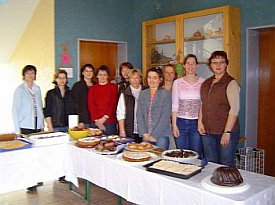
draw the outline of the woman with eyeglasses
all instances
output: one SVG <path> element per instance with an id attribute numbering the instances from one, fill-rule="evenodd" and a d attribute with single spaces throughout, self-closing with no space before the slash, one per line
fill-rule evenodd
<path id="1" fill-rule="evenodd" d="M 202 156 L 202 152 L 201 137 L 197 130 L 198 118 L 198 112 L 201 104 L 200 91 L 201 84 L 203 83 L 204 79 L 196 75 L 196 71 L 198 66 L 198 61 L 196 55 L 190 54 L 185 57 L 183 65 L 184 65 L 186 75 L 174 81 L 172 89 L 172 124 L 173 134 L 175 138 L 176 147 L 179 149 L 187 149 L 192 150 L 198 153 L 200 158 Z"/>
<path id="2" fill-rule="evenodd" d="M 148 89 L 141 91 L 138 102 L 137 113 L 137 118 L 138 132 L 141 137 L 143 137 L 143 141 L 148 141 L 154 143 L 161 148 L 165 149 L 169 149 L 169 135 L 171 134 L 170 121 L 172 101 L 171 98 L 171 93 L 163 88 L 163 75 L 162 70 L 158 68 L 153 67 L 148 69 L 146 77 L 147 83 L 149 87 Z"/>
<path id="3" fill-rule="evenodd" d="M 202 102 L 199 115 L 198 126 L 198 130 L 202 136 L 202 143 L 205 156 L 209 161 L 229 166 L 235 166 L 234 163 L 235 153 L 238 145 L 239 135 L 239 128 L 238 115 L 240 104 L 240 87 L 235 79 L 227 73 L 227 66 L 229 62 L 225 51 L 214 51 L 210 56 L 208 64 L 214 75 L 206 80 L 201 87 L 201 98 Z"/>

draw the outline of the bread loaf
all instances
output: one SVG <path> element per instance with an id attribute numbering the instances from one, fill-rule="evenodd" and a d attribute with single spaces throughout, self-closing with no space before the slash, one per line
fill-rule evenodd
<path id="1" fill-rule="evenodd" d="M 0 134 L 0 141 L 8 141 L 13 140 L 17 138 L 17 135 L 15 133 L 12 133 L 8 134 Z"/>

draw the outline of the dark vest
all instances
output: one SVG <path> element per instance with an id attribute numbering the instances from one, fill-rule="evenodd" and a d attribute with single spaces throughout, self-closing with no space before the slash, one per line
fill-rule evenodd
<path id="1" fill-rule="evenodd" d="M 227 88 L 228 84 L 235 79 L 226 73 L 225 73 L 219 81 L 211 86 L 213 79 L 214 81 L 214 76 L 209 78 L 205 81 L 203 83 L 201 87 L 202 112 L 202 120 L 205 129 L 208 134 L 219 134 L 223 133 L 226 123 L 230 107 L 226 93 Z M 239 127 L 238 118 L 232 130 L 232 131 L 236 131 Z"/>
<path id="2" fill-rule="evenodd" d="M 130 86 L 127 86 L 125 90 L 123 91 L 124 95 L 125 109 L 126 109 L 125 128 L 126 136 L 133 137 L 134 127 L 134 116 L 135 100 L 134 96 L 132 94 Z M 142 86 L 142 90 L 146 88 Z"/>

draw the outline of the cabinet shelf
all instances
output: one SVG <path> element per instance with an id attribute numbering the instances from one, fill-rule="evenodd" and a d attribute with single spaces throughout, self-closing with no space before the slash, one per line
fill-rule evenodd
<path id="1" fill-rule="evenodd" d="M 168 40 L 154 41 L 148 42 L 147 44 L 148 46 L 160 44 L 170 44 L 175 43 L 175 39 L 168 39 Z"/>
<path id="2" fill-rule="evenodd" d="M 223 34 L 220 34 L 216 35 L 210 35 L 212 36 L 207 35 L 203 35 L 199 37 L 185 37 L 184 40 L 186 42 L 194 41 L 207 40 L 212 39 L 223 38 Z"/>
<path id="3" fill-rule="evenodd" d="M 174 65 L 174 63 L 163 63 L 165 64 L 157 63 L 153 63 L 149 65 L 152 67 L 163 66 L 171 64 Z"/>

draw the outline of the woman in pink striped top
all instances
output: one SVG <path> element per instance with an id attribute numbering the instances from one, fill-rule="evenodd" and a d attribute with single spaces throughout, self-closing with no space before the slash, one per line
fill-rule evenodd
<path id="1" fill-rule="evenodd" d="M 197 57 L 192 54 L 188 54 L 184 60 L 184 64 L 186 75 L 174 81 L 172 89 L 172 127 L 175 138 L 176 147 L 179 149 L 189 149 L 195 151 L 202 157 L 202 152 L 201 137 L 197 130 L 198 116 L 198 112 L 201 104 L 200 93 L 200 89 L 201 85 L 204 80 L 196 75 L 196 71 L 198 63 Z"/>

